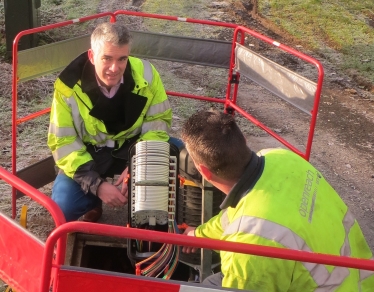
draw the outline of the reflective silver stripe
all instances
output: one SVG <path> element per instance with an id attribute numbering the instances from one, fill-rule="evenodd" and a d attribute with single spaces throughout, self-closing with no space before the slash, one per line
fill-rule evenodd
<path id="1" fill-rule="evenodd" d="M 326 292 L 335 291 L 343 282 L 345 278 L 349 276 L 350 272 L 348 268 L 344 267 L 335 267 L 331 273 L 328 271 L 324 265 L 311 263 L 302 263 L 307 270 L 309 270 L 311 276 L 318 286 L 319 287 L 313 291 L 318 292 Z"/>
<path id="2" fill-rule="evenodd" d="M 225 229 L 223 235 L 235 234 L 240 232 L 257 235 L 267 239 L 275 241 L 285 247 L 296 250 L 300 250 L 309 252 L 313 251 L 308 246 L 304 240 L 291 230 L 277 223 L 260 218 L 248 216 L 243 216 L 236 219 Z M 316 291 L 320 292 L 331 291 L 341 284 L 350 272 L 348 268 L 342 267 L 335 267 L 331 273 L 326 268 L 324 265 L 312 263 L 302 262 L 303 266 L 309 271 L 310 275 L 319 287 Z M 343 224 L 348 224 L 345 228 L 346 232 L 350 230 L 351 222 L 349 214 L 343 219 Z"/>
<path id="3" fill-rule="evenodd" d="M 152 116 L 158 114 L 158 113 L 162 113 L 169 109 L 170 109 L 170 103 L 168 99 L 164 101 L 164 102 L 150 106 L 148 110 L 146 115 L 148 116 Z"/>
<path id="4" fill-rule="evenodd" d="M 362 281 L 371 276 L 374 276 L 374 271 L 363 270 L 359 270 L 360 280 L 361 281 Z M 374 262 L 374 257 L 373 257 L 369 260 L 373 260 Z"/>
<path id="5" fill-rule="evenodd" d="M 168 132 L 168 127 L 167 123 L 163 121 L 158 120 L 156 121 L 147 122 L 143 123 L 142 128 L 142 134 L 143 134 L 149 131 L 164 131 Z"/>
<path id="6" fill-rule="evenodd" d="M 147 60 L 141 59 L 144 68 L 143 77 L 148 83 L 150 85 L 152 84 L 153 78 L 153 73 L 151 63 Z"/>
<path id="7" fill-rule="evenodd" d="M 347 211 L 343 220 L 343 224 L 345 231 L 345 239 L 342 246 L 340 251 L 340 255 L 345 256 L 350 256 L 351 254 L 351 250 L 349 242 L 349 234 L 350 230 L 354 224 L 355 222 L 355 220 L 352 213 L 348 211 Z"/>
<path id="8" fill-rule="evenodd" d="M 360 281 L 362 281 L 367 278 L 373 275 L 374 275 L 374 272 L 373 271 L 363 270 L 358 271 L 360 272 Z"/>
<path id="9" fill-rule="evenodd" d="M 50 123 L 49 128 L 49 132 L 50 134 L 54 134 L 56 137 L 73 136 L 77 136 L 77 134 L 74 128 L 75 127 L 59 127 L 53 123 Z"/>
<path id="10" fill-rule="evenodd" d="M 84 145 L 80 140 L 76 140 L 70 144 L 65 145 L 55 150 L 52 154 L 55 161 L 57 161 L 65 157 L 71 153 L 75 151 L 77 151 L 81 149 Z"/>
<path id="11" fill-rule="evenodd" d="M 104 146 L 108 147 L 112 147 L 111 148 L 115 147 L 115 141 L 113 140 L 109 140 L 105 141 L 105 142 L 101 144 L 97 144 L 98 147 L 106 147 Z"/>
<path id="12" fill-rule="evenodd" d="M 227 235 L 234 234 L 240 232 L 257 235 L 275 241 L 288 248 L 293 249 L 302 250 L 311 252 L 311 251 L 303 239 L 293 232 L 290 229 L 276 223 L 263 219 L 256 217 L 247 216 L 243 216 L 238 218 L 234 221 L 225 229 L 223 235 Z"/>
<path id="13" fill-rule="evenodd" d="M 222 212 L 221 218 L 220 221 L 222 229 L 222 230 L 226 230 L 226 229 L 230 222 L 229 221 L 227 209 L 224 209 Z"/>
<path id="14" fill-rule="evenodd" d="M 85 129 L 84 122 L 80 114 L 78 106 L 74 97 L 70 97 L 72 98 L 64 98 L 65 102 L 70 106 L 72 113 L 73 122 L 76 130 L 79 137 L 83 140 L 83 137 L 87 134 Z"/>

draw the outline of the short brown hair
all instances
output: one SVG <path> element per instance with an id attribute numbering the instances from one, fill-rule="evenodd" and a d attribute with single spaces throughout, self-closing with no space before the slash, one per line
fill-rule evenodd
<path id="1" fill-rule="evenodd" d="M 191 116 L 186 122 L 183 127 L 181 136 L 189 153 L 196 163 L 204 164 L 210 171 L 214 173 L 219 177 L 229 180 L 235 180 L 240 178 L 250 160 L 252 152 L 247 145 L 245 138 L 235 121 L 232 115 L 223 113 L 216 111 L 199 111 Z"/>

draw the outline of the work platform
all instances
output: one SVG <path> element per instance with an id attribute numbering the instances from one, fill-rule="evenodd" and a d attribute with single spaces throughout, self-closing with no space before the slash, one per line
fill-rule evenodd
<path id="1" fill-rule="evenodd" d="M 89 39 L 87 35 L 18 52 L 17 47 L 20 38 L 27 35 L 100 18 L 105 18 L 114 21 L 127 15 L 154 18 L 164 20 L 226 28 L 232 30 L 232 41 L 213 40 L 198 36 L 194 38 L 168 35 L 151 32 L 134 32 L 133 54 L 138 57 L 219 68 L 227 70 L 227 90 L 224 96 L 201 96 L 189 93 L 171 91 L 167 90 L 169 96 L 188 98 L 219 105 L 225 113 L 240 115 L 263 130 L 283 145 L 308 160 L 310 154 L 323 78 L 323 68 L 319 62 L 289 47 L 279 43 L 248 28 L 233 24 L 187 18 L 153 15 L 130 11 L 121 10 L 81 18 L 21 32 L 15 39 L 13 55 L 13 77 L 12 156 L 12 174 L 8 173 L 0 168 L 0 176 L 12 186 L 13 220 L 16 216 L 16 199 L 23 195 L 27 195 L 45 207 L 52 214 L 56 227 L 48 237 L 46 243 L 41 242 L 0 213 L 0 230 L 6 239 L 15 243 L 6 249 L 0 242 L 0 257 L 7 258 L 10 265 L 0 265 L 0 276 L 18 291 L 33 292 L 39 291 L 46 292 L 53 286 L 53 291 L 59 292 L 70 291 L 122 291 L 127 287 L 140 292 L 147 290 L 164 292 L 185 291 L 201 291 L 201 286 L 188 284 L 186 279 L 180 279 L 183 283 L 170 280 L 163 280 L 131 275 L 134 271 L 132 265 L 123 256 L 129 249 L 128 240 L 143 240 L 168 244 L 174 247 L 186 245 L 202 248 L 199 280 L 205 279 L 212 271 L 212 250 L 225 250 L 293 260 L 300 260 L 334 265 L 340 263 L 338 258 L 331 256 L 321 256 L 275 248 L 225 242 L 189 237 L 171 233 L 145 230 L 127 227 L 129 215 L 127 207 L 112 209 L 105 206 L 103 215 L 98 223 L 76 222 L 66 223 L 60 210 L 50 198 L 41 193 L 37 189 L 53 181 L 55 176 L 53 159 L 49 157 L 36 164 L 17 171 L 17 128 L 20 124 L 49 113 L 49 108 L 23 117 L 18 117 L 17 110 L 18 83 L 61 70 L 75 57 L 89 48 Z M 248 80 L 253 81 L 284 101 L 299 109 L 310 121 L 309 133 L 304 149 L 300 149 L 284 139 L 273 130 L 263 124 L 237 104 L 239 84 Z M 317 80 L 310 80 L 266 58 L 247 45 L 247 38 L 254 38 L 315 66 Z M 201 223 L 206 221 L 213 216 L 213 188 L 205 181 L 197 181 L 185 174 L 185 178 L 195 183 L 186 187 L 186 193 L 191 196 L 198 187 L 201 195 Z M 344 264 L 374 270 L 372 263 L 352 259 Z M 99 257 L 103 250 L 120 261 L 107 261 Z M 97 263 L 104 264 L 99 270 L 95 270 Z M 218 291 L 223 289 L 206 289 L 206 291 Z M 23 242 L 11 240 L 15 238 L 21 238 Z M 20 270 L 25 271 L 22 275 L 17 274 Z M 126 268 L 118 272 L 117 267 Z"/>

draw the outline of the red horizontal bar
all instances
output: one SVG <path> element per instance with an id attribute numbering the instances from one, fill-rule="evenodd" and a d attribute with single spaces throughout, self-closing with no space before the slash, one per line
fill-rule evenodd
<path id="1" fill-rule="evenodd" d="M 82 270 L 76 270 L 60 269 L 58 272 L 56 285 L 55 289 L 59 292 L 68 292 L 99 291 L 122 292 L 126 291 L 137 292 L 180 292 L 180 284 L 170 281 L 155 281 L 154 279 L 147 277 L 139 277 L 137 278 L 128 276 L 125 274 L 119 276 L 112 273 L 107 273 L 89 272 Z M 193 291 L 201 291 L 201 287 L 196 287 Z M 126 287 L 131 287 L 131 289 L 126 289 Z M 191 289 L 187 291 L 192 291 Z"/>
<path id="2" fill-rule="evenodd" d="M 17 122 L 17 126 L 18 125 L 22 123 L 35 118 L 50 112 L 51 110 L 51 108 L 46 108 L 46 109 L 36 112 L 22 118 L 17 119 L 16 124 Z"/>
<path id="3" fill-rule="evenodd" d="M 291 144 L 281 137 L 276 133 L 260 122 L 251 115 L 238 106 L 234 103 L 229 100 L 230 101 L 226 102 L 226 106 L 232 107 L 235 110 L 241 114 L 250 121 L 257 126 L 265 131 L 280 142 L 297 154 L 307 160 L 308 160 L 308 158 L 306 154 L 302 152 Z"/>
<path id="4" fill-rule="evenodd" d="M 46 242 L 46 250 L 43 259 L 42 291 L 48 292 L 48 285 L 50 278 L 52 263 L 53 247 L 58 239 L 70 232 L 78 232 L 123 238 L 129 238 L 177 245 L 228 251 L 282 259 L 323 264 L 327 265 L 338 266 L 374 271 L 374 261 L 370 260 L 316 253 L 288 249 L 250 244 L 229 242 L 225 241 L 210 239 L 192 237 L 184 235 L 161 232 L 125 227 L 102 224 L 82 222 L 69 222 L 58 227 L 51 233 Z"/>
<path id="5" fill-rule="evenodd" d="M 225 103 L 225 99 L 223 97 L 222 99 L 216 98 L 212 98 L 204 96 L 195 95 L 184 93 L 168 91 L 166 91 L 167 94 L 173 96 L 178 96 L 187 98 L 200 100 L 213 102 L 220 103 Z"/>
<path id="6" fill-rule="evenodd" d="M 1 167 L 0 168 L 0 178 L 26 195 L 47 209 L 51 215 L 54 220 L 56 227 L 66 222 L 65 218 L 61 210 L 58 206 L 52 199 L 30 185 L 13 174 Z"/>
<path id="7" fill-rule="evenodd" d="M 234 28 L 238 27 L 238 25 L 237 24 L 222 22 L 204 20 L 198 19 L 181 17 L 156 14 L 147 13 L 131 11 L 123 10 L 119 10 L 114 12 L 115 16 L 123 14 L 124 15 L 140 16 L 143 17 L 168 20 L 176 21 L 180 21 L 199 24 L 210 25 Z"/>

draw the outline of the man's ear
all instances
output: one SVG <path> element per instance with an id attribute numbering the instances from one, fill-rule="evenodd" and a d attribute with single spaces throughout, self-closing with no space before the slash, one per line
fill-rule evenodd
<path id="1" fill-rule="evenodd" d="M 91 63 L 94 65 L 94 53 L 92 49 L 89 49 L 88 52 L 88 57 Z"/>
<path id="2" fill-rule="evenodd" d="M 211 180 L 212 176 L 212 172 L 204 165 L 203 164 L 199 164 L 198 168 L 205 179 L 209 180 L 207 181 Z"/>

